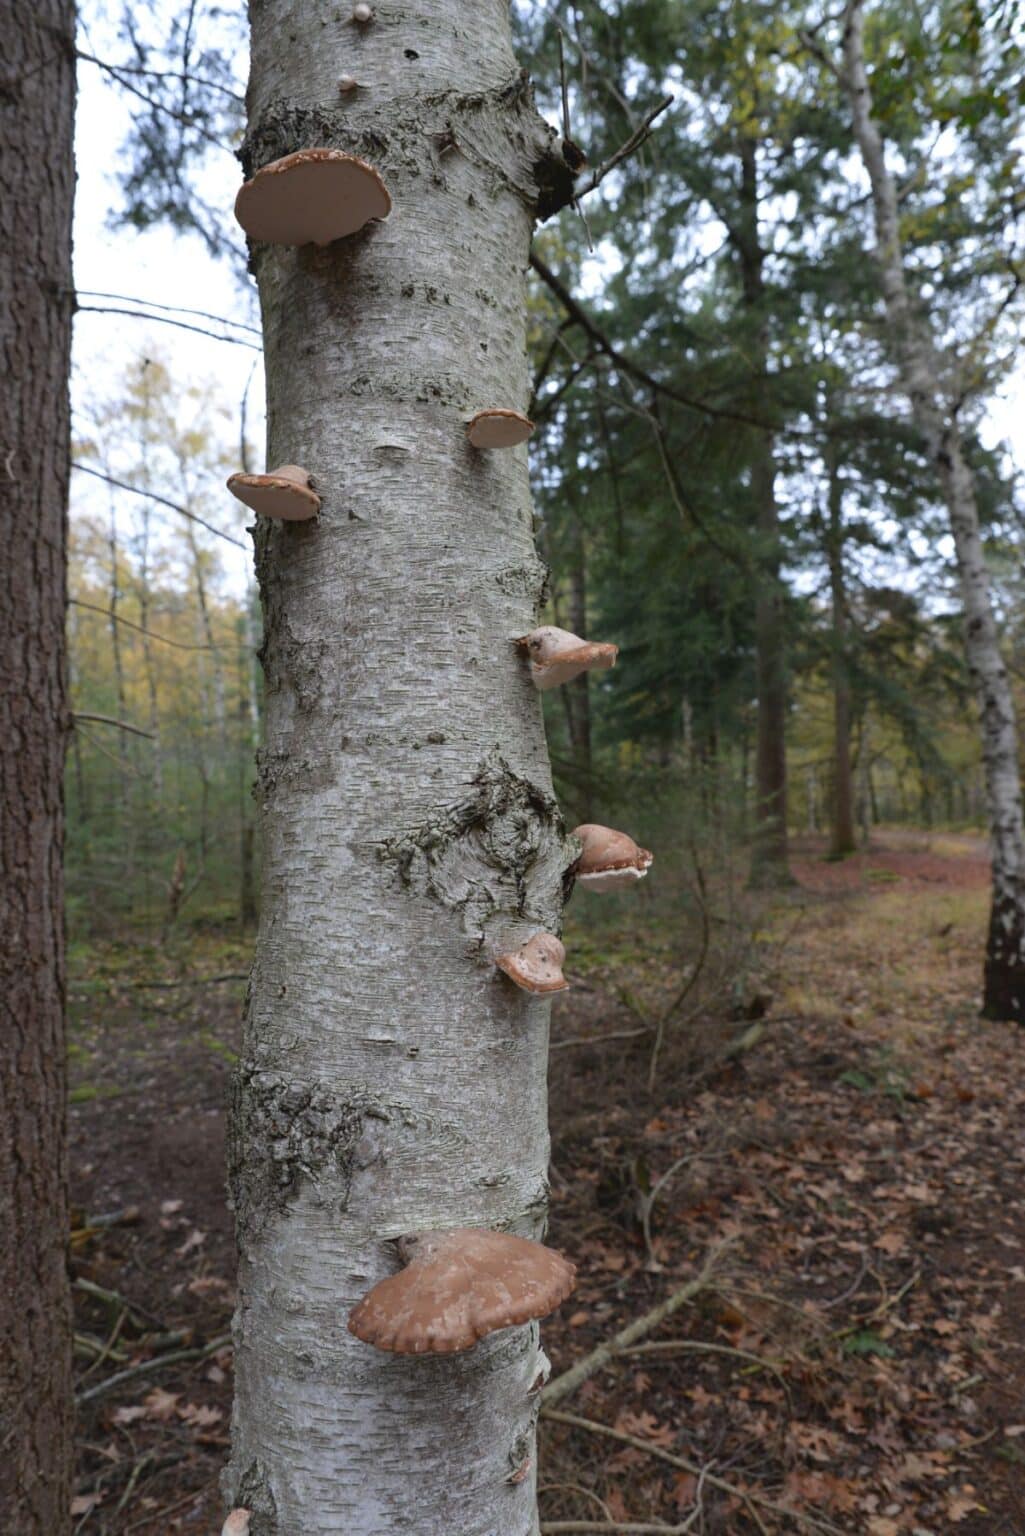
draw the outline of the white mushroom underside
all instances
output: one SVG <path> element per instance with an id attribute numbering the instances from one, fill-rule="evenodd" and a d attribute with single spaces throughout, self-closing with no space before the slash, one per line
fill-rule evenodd
<path id="1" fill-rule="evenodd" d="M 576 875 L 577 883 L 595 893 L 623 887 L 642 879 L 647 873 L 647 869 L 632 867 L 594 872 Z"/>
<path id="2" fill-rule="evenodd" d="M 266 242 L 299 246 L 307 244 L 325 245 L 359 230 L 370 220 L 386 218 L 390 208 L 388 196 L 378 177 L 369 167 L 354 159 L 315 159 L 294 164 L 280 171 L 266 169 L 245 186 L 237 204 L 237 216 L 250 238 Z"/>

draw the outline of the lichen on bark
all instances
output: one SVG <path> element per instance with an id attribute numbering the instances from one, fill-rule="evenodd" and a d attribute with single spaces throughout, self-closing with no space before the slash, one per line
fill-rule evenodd
<path id="1" fill-rule="evenodd" d="M 285 1213 L 303 1178 L 316 1182 L 323 1171 L 332 1175 L 326 1183 L 339 1215 L 344 1210 L 359 1145 L 368 1116 L 387 1121 L 390 1114 L 364 1085 L 352 1085 L 345 1094 L 323 1086 L 299 1084 L 289 1077 L 245 1061 L 238 1065 L 231 1081 L 228 1120 L 228 1176 L 230 1196 L 242 1245 L 259 1235 L 272 1215 Z"/>
<path id="2" fill-rule="evenodd" d="M 458 803 L 441 808 L 415 828 L 384 841 L 378 851 L 408 889 L 461 912 L 465 933 L 482 942 L 495 918 L 516 918 L 561 933 L 562 877 L 577 856 L 575 845 L 565 842 L 563 820 L 556 801 L 548 791 L 515 773 L 497 751 L 485 757 L 473 778 L 471 791 Z"/>

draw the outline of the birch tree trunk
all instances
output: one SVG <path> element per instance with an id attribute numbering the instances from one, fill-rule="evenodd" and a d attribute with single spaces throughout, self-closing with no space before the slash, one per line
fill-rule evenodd
<path id="1" fill-rule="evenodd" d="M 71 221 L 73 195 L 74 13 L 70 0 L 39 0 L 29 7 L 0 0 L 0 105 L 2 238 L 0 248 L 0 703 L 0 1208 L 0 1530 L 21 1536 L 57 1536 L 69 1529 L 71 1462 L 71 1317 L 67 1262 L 68 1228 L 66 1141 L 65 988 L 62 875 L 64 754 L 69 724 L 64 630 L 66 606 L 66 519 L 70 434 L 68 391 L 72 310 Z"/>
<path id="2" fill-rule="evenodd" d="M 863 0 L 849 0 L 845 14 L 842 81 L 851 109 L 856 139 L 871 183 L 876 233 L 876 254 L 889 327 L 902 380 L 916 424 L 925 441 L 949 513 L 962 595 L 967 663 L 979 700 L 992 855 L 992 899 L 984 975 L 983 1016 L 1025 1021 L 1025 843 L 1015 709 L 1012 692 L 1000 649 L 980 531 L 973 475 L 964 455 L 956 412 L 941 383 L 955 371 L 935 340 L 929 316 L 920 295 L 912 302 L 905 271 L 895 183 L 887 165 L 881 129 L 872 114 L 872 96 L 865 63 Z"/>
<path id="3" fill-rule="evenodd" d="M 398 1263 L 392 1239 L 415 1230 L 473 1224 L 540 1236 L 547 1199 L 546 1061 L 549 1009 L 496 974 L 490 952 L 560 923 L 562 875 L 571 857 L 552 792 L 540 704 L 512 641 L 535 625 L 545 574 L 534 550 L 526 449 L 480 454 L 466 444 L 465 420 L 483 406 L 525 407 L 529 391 L 525 351 L 525 276 L 533 220 L 565 202 L 570 182 L 511 50 L 507 0 L 387 0 L 366 26 L 310 0 L 251 0 L 252 54 L 245 173 L 308 144 L 355 151 L 382 172 L 395 202 L 390 218 L 328 248 L 255 248 L 266 352 L 269 464 L 297 462 L 313 473 L 323 506 L 316 522 L 257 528 L 257 563 L 264 607 L 265 743 L 258 760 L 264 863 L 259 938 L 231 1116 L 231 1179 L 240 1254 L 233 1453 L 225 1493 L 254 1512 L 253 1536 L 386 1536 L 400 1532 L 527 1536 L 537 1531 L 534 1465 L 535 1384 L 544 1366 L 536 1326 L 500 1331 L 463 1355 L 431 1358 L 383 1355 L 346 1333 L 348 1309 Z M 354 75 L 361 88 L 340 96 L 338 76 Z"/>

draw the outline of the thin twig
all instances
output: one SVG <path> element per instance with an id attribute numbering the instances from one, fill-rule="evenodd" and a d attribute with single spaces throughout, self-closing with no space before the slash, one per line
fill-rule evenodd
<path id="1" fill-rule="evenodd" d="M 186 643 L 154 632 L 108 609 L 74 597 L 68 597 L 69 604 L 100 614 L 109 620 L 113 618 L 116 623 L 141 633 L 150 639 L 187 651 L 209 651 L 215 648 L 206 644 Z"/>
<path id="2" fill-rule="evenodd" d="M 93 1400 L 118 1388 L 126 1382 L 150 1375 L 169 1366 L 187 1361 L 202 1360 L 224 1348 L 231 1346 L 232 1340 L 230 1333 L 218 1337 L 202 1347 L 178 1351 L 146 1361 L 117 1373 L 76 1396 L 76 1403 L 80 1404 Z"/>
<path id="3" fill-rule="evenodd" d="M 582 186 L 577 189 L 576 195 L 579 199 L 596 188 L 613 169 L 637 150 L 650 137 L 653 125 L 657 118 L 674 103 L 675 98 L 670 94 L 650 111 L 626 141 L 609 158 L 596 168 L 589 180 Z"/>
<path id="4" fill-rule="evenodd" d="M 167 324 L 220 341 L 246 347 L 252 350 L 262 351 L 262 346 L 245 338 L 219 334 L 206 328 L 165 315 L 146 312 L 121 306 L 84 304 L 76 306 L 76 314 L 89 313 L 114 314 Z"/>
<path id="5" fill-rule="evenodd" d="M 647 1035 L 653 1031 L 651 1025 L 630 1030 L 617 1031 L 595 1036 L 574 1037 L 563 1041 L 553 1042 L 550 1046 L 550 1051 L 582 1046 L 599 1045 L 609 1041 L 625 1040 Z"/>
<path id="6" fill-rule="evenodd" d="M 192 511 L 152 491 L 132 485 L 78 461 L 72 461 L 72 468 L 93 476 L 109 484 L 141 497 L 163 505 L 205 528 L 212 533 L 241 549 L 248 551 L 248 546 L 242 541 L 216 527 Z"/>
<path id="7" fill-rule="evenodd" d="M 74 722 L 95 723 L 111 726 L 148 739 L 155 739 L 154 734 L 131 723 L 103 715 L 88 713 L 74 712 L 72 717 Z"/>

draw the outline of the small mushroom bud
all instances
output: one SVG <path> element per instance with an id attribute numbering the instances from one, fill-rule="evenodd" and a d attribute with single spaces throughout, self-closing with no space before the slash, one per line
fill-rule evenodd
<path id="1" fill-rule="evenodd" d="M 361 25 L 365 25 L 372 21 L 374 14 L 371 6 L 360 0 L 360 3 L 354 4 L 352 12 L 352 18 L 354 22 Z"/>
<path id="2" fill-rule="evenodd" d="M 225 1521 L 222 1528 L 221 1536 L 248 1536 L 251 1517 L 251 1512 L 248 1508 L 238 1507 L 230 1512 Z"/>
<path id="3" fill-rule="evenodd" d="M 542 931 L 535 934 L 517 949 L 497 956 L 494 963 L 521 988 L 535 994 L 545 994 L 568 989 L 569 984 L 564 977 L 562 967 L 565 957 L 565 948 L 555 936 Z"/>
<path id="4" fill-rule="evenodd" d="M 308 148 L 291 153 L 262 167 L 241 187 L 235 202 L 235 217 L 252 240 L 298 247 L 307 244 L 326 245 L 360 229 L 371 220 L 387 218 L 392 200 L 379 173 L 363 160 L 332 148 Z"/>
<path id="5" fill-rule="evenodd" d="M 340 93 L 347 94 L 357 90 L 359 86 L 359 82 L 353 77 L 349 75 L 342 75 L 338 81 L 338 88 Z"/>
<path id="6" fill-rule="evenodd" d="M 258 514 L 289 521 L 309 520 L 320 511 L 320 498 L 312 488 L 311 478 L 306 470 L 297 465 L 284 465 L 273 471 L 260 475 L 236 473 L 227 480 L 227 487 L 234 496 Z"/>
<path id="7" fill-rule="evenodd" d="M 583 824 L 573 829 L 572 835 L 583 844 L 583 851 L 576 867 L 576 880 L 583 887 L 598 892 L 625 887 L 645 877 L 653 861 L 652 853 L 640 847 L 627 834 L 596 824 Z"/>
<path id="8" fill-rule="evenodd" d="M 472 1228 L 419 1233 L 401 1238 L 398 1245 L 405 1269 L 379 1282 L 349 1314 L 348 1328 L 356 1337 L 383 1350 L 406 1354 L 451 1353 L 466 1350 L 489 1333 L 548 1315 L 572 1292 L 576 1268 L 554 1250 L 517 1236 Z"/>
<path id="9" fill-rule="evenodd" d="M 489 449 L 513 447 L 527 440 L 534 431 L 534 424 L 525 416 L 516 410 L 504 408 L 491 408 L 479 412 L 470 419 L 467 428 L 467 435 L 472 446 L 479 449 Z"/>
<path id="10" fill-rule="evenodd" d="M 567 682 L 584 672 L 595 670 L 606 670 L 614 666 L 618 655 L 618 647 L 613 644 L 585 642 L 576 635 L 554 626 L 543 626 L 514 642 L 529 655 L 532 679 L 539 690 L 547 690 Z"/>

